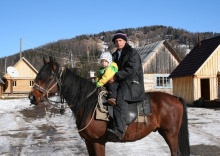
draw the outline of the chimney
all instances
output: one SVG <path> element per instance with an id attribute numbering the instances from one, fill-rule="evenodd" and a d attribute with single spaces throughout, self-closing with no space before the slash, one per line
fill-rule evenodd
<path id="1" fill-rule="evenodd" d="M 199 34 L 198 37 L 197 41 L 199 46 L 201 46 L 201 42 Z"/>

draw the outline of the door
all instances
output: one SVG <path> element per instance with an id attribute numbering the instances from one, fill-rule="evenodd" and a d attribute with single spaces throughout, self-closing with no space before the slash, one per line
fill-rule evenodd
<path id="1" fill-rule="evenodd" d="M 209 79 L 201 79 L 201 97 L 205 98 L 203 99 L 206 100 L 210 100 L 210 83 Z"/>

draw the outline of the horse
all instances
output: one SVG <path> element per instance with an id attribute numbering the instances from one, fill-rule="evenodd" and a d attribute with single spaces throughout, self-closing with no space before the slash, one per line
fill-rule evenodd
<path id="1" fill-rule="evenodd" d="M 44 64 L 39 71 L 35 79 L 35 83 L 29 95 L 30 102 L 37 105 L 46 100 L 52 95 L 59 93 L 60 98 L 65 100 L 74 115 L 79 134 L 85 141 L 86 146 L 89 156 L 105 156 L 105 146 L 108 141 L 106 130 L 109 122 L 94 119 L 94 113 L 97 108 L 98 96 L 99 92 L 95 84 L 91 82 L 91 80 L 82 77 L 76 74 L 70 69 L 60 66 L 53 57 L 49 57 L 49 61 L 44 58 L 43 59 Z M 121 142 L 131 142 L 142 139 L 152 132 L 158 131 L 161 136 L 163 137 L 170 149 L 171 156 L 183 155 L 185 156 L 190 154 L 188 126 L 187 107 L 183 99 L 167 93 L 154 91 L 146 93 L 150 97 L 152 113 L 147 118 L 147 123 L 134 122 L 130 123 Z"/>

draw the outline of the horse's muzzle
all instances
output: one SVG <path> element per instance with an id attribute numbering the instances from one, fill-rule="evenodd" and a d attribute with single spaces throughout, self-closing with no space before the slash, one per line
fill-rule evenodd
<path id="1" fill-rule="evenodd" d="M 34 95 L 31 93 L 30 92 L 28 97 L 29 99 L 31 104 L 37 105 L 36 99 Z"/>

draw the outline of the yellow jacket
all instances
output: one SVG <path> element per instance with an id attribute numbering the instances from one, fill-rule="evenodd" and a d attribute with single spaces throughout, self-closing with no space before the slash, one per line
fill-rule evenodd
<path id="1" fill-rule="evenodd" d="M 118 72 L 118 67 L 116 63 L 114 62 L 113 61 L 110 65 L 104 68 L 102 67 L 100 67 L 99 74 L 99 75 L 96 79 L 96 86 L 98 87 L 102 87 L 113 77 L 116 72 Z"/>

